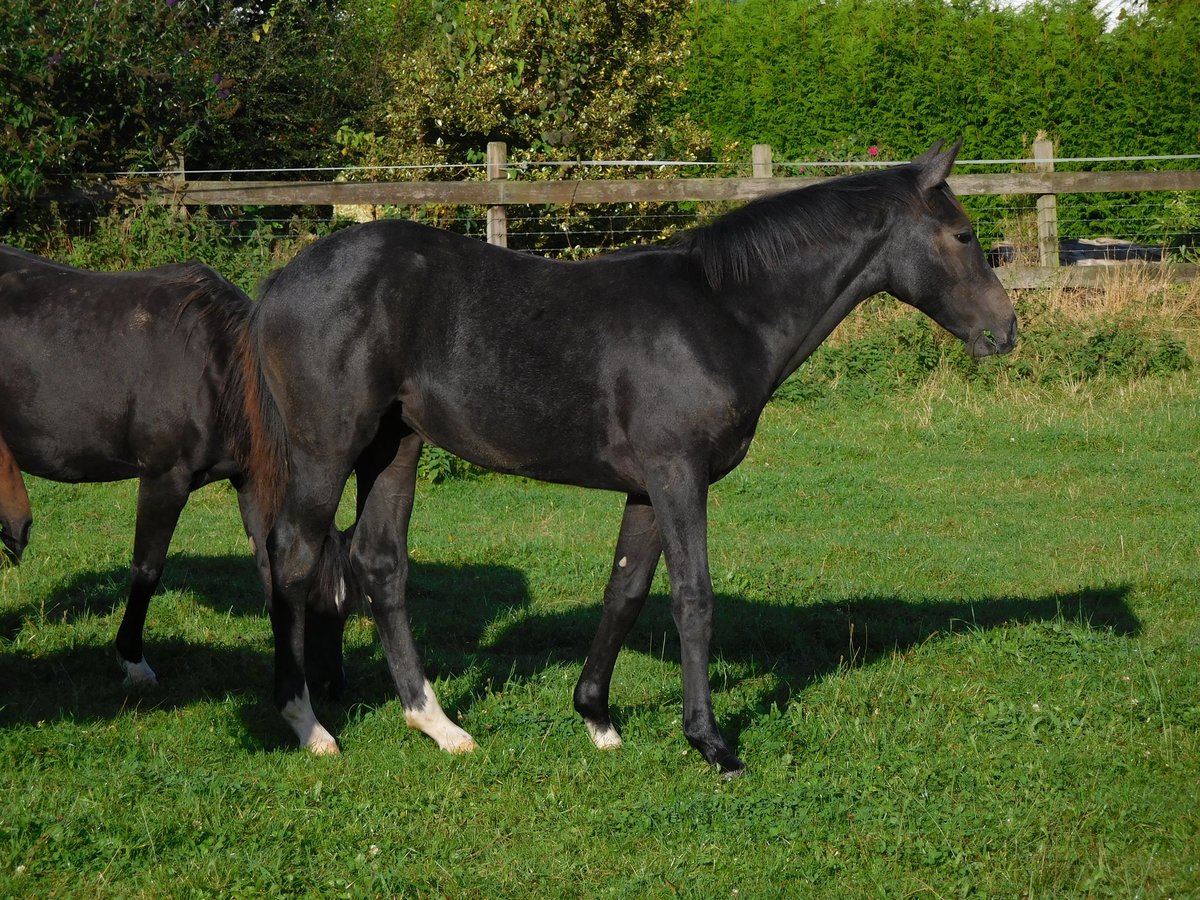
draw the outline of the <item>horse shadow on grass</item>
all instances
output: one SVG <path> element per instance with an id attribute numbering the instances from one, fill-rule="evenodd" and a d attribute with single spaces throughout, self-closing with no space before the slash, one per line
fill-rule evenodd
<path id="1" fill-rule="evenodd" d="M 881 658 L 956 633 L 1061 621 L 1128 637 L 1140 634 L 1141 624 L 1128 605 L 1129 585 L 1108 585 L 1036 597 L 1009 596 L 968 600 L 932 598 L 920 601 L 884 596 L 856 596 L 796 605 L 764 603 L 726 592 L 716 594 L 712 658 L 742 674 L 713 679 L 714 691 L 733 687 L 745 677 L 769 685 L 741 715 L 722 717 L 722 731 L 735 747 L 741 731 L 776 704 L 782 709 L 808 685 L 845 668 L 869 666 Z M 468 669 L 475 674 L 475 685 L 455 710 L 460 713 L 491 688 L 512 680 L 532 679 L 551 665 L 582 665 L 600 618 L 600 602 L 549 613 L 508 610 L 500 619 L 495 608 L 447 583 L 422 585 L 417 572 L 409 608 L 431 678 L 457 676 Z M 625 643 L 622 653 L 643 652 L 679 665 L 679 644 L 667 594 L 653 594 Z M 610 701 L 617 727 L 637 709 L 623 704 L 616 686 Z M 395 695 L 385 678 L 361 700 L 368 703 Z M 352 693 L 357 694 L 356 673 L 351 671 Z M 568 687 L 562 703 L 567 710 L 571 700 Z M 774 679 L 758 679 L 762 673 L 772 673 Z M 427 623 L 426 634 L 419 634 L 421 622 Z"/>
<path id="2" fill-rule="evenodd" d="M 210 644 L 155 634 L 154 603 L 147 626 L 147 656 L 160 675 L 160 685 L 145 690 L 124 687 L 112 644 L 126 589 L 124 569 L 79 574 L 33 606 L 0 616 L 0 727 L 68 718 L 75 721 L 107 721 L 129 710 L 169 710 L 236 696 L 247 749 L 258 751 L 292 747 L 294 740 L 271 703 L 273 659 L 263 600 L 253 563 L 248 557 L 182 555 L 169 559 L 163 587 L 185 591 L 222 617 Z M 1129 585 L 1108 585 L 1037 597 L 911 600 L 884 596 L 853 596 L 797 605 L 753 601 L 734 593 L 717 594 L 713 656 L 752 678 L 769 671 L 769 684 L 741 714 L 723 718 L 722 728 L 735 747 L 740 732 L 775 703 L 782 707 L 811 683 L 847 667 L 866 666 L 883 657 L 952 633 L 1064 620 L 1126 636 L 1136 635 L 1142 627 L 1128 605 Z M 525 573 L 511 567 L 494 565 L 451 566 L 415 562 L 410 575 L 409 608 L 414 632 L 431 679 L 471 674 L 471 684 L 447 709 L 453 716 L 508 681 L 530 679 L 551 666 L 582 664 L 600 617 L 599 601 L 550 612 L 533 610 Z M 360 710 L 396 700 L 377 640 L 351 642 L 345 654 L 350 685 L 340 701 L 317 700 L 317 713 L 336 733 Z M 24 620 L 78 622 L 86 616 L 115 614 L 103 634 L 49 653 L 28 652 L 16 638 Z M 625 653 L 646 651 L 678 664 L 678 642 L 666 595 L 654 594 L 626 643 Z M 614 689 L 614 717 L 618 725 L 637 710 L 623 703 Z M 563 699 L 564 715 L 569 715 L 569 689 Z"/>
<path id="3" fill-rule="evenodd" d="M 129 569 L 121 565 L 72 574 L 38 597 L 17 607 L 0 607 L 0 728 L 66 719 L 82 723 L 110 720 L 128 711 L 171 710 L 235 696 L 246 731 L 245 747 L 257 750 L 293 746 L 294 739 L 272 704 L 273 652 L 264 598 L 254 561 L 250 556 L 173 554 L 168 558 L 160 587 L 188 595 L 174 601 L 185 616 L 204 618 L 200 626 L 213 636 L 211 641 L 197 641 L 166 633 L 180 630 L 163 622 L 163 596 L 152 599 L 145 629 L 146 656 L 160 682 L 152 687 L 129 687 L 113 645 L 128 591 Z M 525 575 L 510 567 L 487 566 L 414 565 L 414 585 L 430 583 L 441 597 L 443 585 L 454 584 L 453 597 L 470 596 L 478 606 L 471 610 L 481 616 L 529 604 Z M 377 647 L 347 650 L 347 668 L 362 679 L 376 705 L 395 697 Z M 76 631 L 66 648 L 38 653 L 36 639 L 22 639 L 22 632 L 67 626 Z M 444 630 L 449 640 L 477 640 L 487 622 L 468 621 L 456 616 L 451 620 L 464 631 Z M 347 703 L 318 702 L 318 714 L 337 729 L 348 715 Z M 186 611 L 188 602 L 210 611 Z M 358 700 L 353 683 L 345 699 Z M 195 621 L 186 626 L 194 634 Z"/>

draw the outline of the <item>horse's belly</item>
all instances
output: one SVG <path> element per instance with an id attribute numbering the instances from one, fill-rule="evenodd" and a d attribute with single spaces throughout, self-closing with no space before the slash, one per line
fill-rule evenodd
<path id="1" fill-rule="evenodd" d="M 534 423 L 496 429 L 473 427 L 476 423 L 460 418 L 450 419 L 427 416 L 405 417 L 408 424 L 428 442 L 485 469 L 544 481 L 626 492 L 640 490 L 641 481 L 630 456 L 594 435 L 579 433 L 558 423 Z"/>
<path id="2" fill-rule="evenodd" d="M 136 459 L 115 458 L 112 454 L 95 453 L 93 447 L 85 454 L 77 453 L 78 448 L 67 448 L 52 446 L 41 446 L 34 448 L 23 447 L 20 451 L 13 451 L 20 470 L 32 475 L 54 481 L 70 483 L 88 483 L 116 481 L 139 477 L 143 474 Z"/>

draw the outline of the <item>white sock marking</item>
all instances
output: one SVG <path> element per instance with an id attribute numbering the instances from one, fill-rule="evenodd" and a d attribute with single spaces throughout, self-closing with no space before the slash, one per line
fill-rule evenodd
<path id="1" fill-rule="evenodd" d="M 143 657 L 139 662 L 122 661 L 126 673 L 125 684 L 133 687 L 154 686 L 157 682 L 156 674 Z"/>
<path id="2" fill-rule="evenodd" d="M 451 722 L 442 709 L 430 683 L 426 679 L 423 686 L 423 694 L 418 707 L 405 709 L 406 724 L 421 731 L 433 739 L 441 749 L 451 753 L 463 753 L 473 751 L 476 746 L 474 739 L 461 728 Z"/>
<path id="3" fill-rule="evenodd" d="M 586 719 L 585 724 L 595 746 L 601 750 L 611 750 L 620 748 L 623 744 L 621 737 L 612 725 L 600 726 Z"/>
<path id="4" fill-rule="evenodd" d="M 301 744 L 315 755 L 334 755 L 340 752 L 336 741 L 318 721 L 312 708 L 306 685 L 301 695 L 284 706 L 281 713 L 286 722 L 291 726 Z"/>

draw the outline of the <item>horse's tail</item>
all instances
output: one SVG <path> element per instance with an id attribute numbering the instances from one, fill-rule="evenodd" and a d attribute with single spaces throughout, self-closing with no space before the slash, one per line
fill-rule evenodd
<path id="1" fill-rule="evenodd" d="M 226 391 L 227 405 L 224 417 L 228 433 L 233 436 L 233 448 L 236 460 L 246 476 L 263 521 L 263 535 L 270 532 L 282 506 L 288 480 L 286 428 L 263 371 L 255 347 L 252 326 L 254 317 L 252 313 L 239 330 L 230 380 Z"/>
<path id="2" fill-rule="evenodd" d="M 312 686 L 325 685 L 331 696 L 338 697 L 346 681 L 343 659 L 343 640 L 345 623 L 350 613 L 362 610 L 361 593 L 350 562 L 349 549 L 354 529 L 354 525 L 340 533 L 334 525 L 326 537 L 318 560 L 314 579 L 306 602 L 305 651 L 306 680 Z"/>

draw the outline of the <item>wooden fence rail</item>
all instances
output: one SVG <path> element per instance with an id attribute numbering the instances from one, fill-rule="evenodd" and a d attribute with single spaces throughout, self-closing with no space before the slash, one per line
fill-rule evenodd
<path id="1" fill-rule="evenodd" d="M 823 181 L 819 176 L 774 176 L 771 147 L 761 144 L 752 147 L 752 177 L 569 179 L 521 181 L 519 169 L 508 166 L 505 144 L 496 142 L 487 147 L 486 180 L 452 181 L 356 181 L 352 182 L 191 180 L 174 173 L 164 179 L 156 196 L 162 202 L 198 206 L 375 205 L 467 205 L 488 207 L 487 236 L 490 243 L 507 244 L 506 205 L 559 206 L 630 203 L 664 203 L 690 201 L 742 201 Z M 1041 139 L 1035 143 L 1035 170 L 1021 173 L 962 174 L 949 177 L 950 186 L 958 195 L 1037 195 L 1041 268 L 1001 267 L 1002 278 L 1014 288 L 1046 283 L 1047 278 L 1073 284 L 1092 284 L 1106 276 L 1094 269 L 1066 269 L 1058 273 L 1057 195 L 1075 193 L 1200 191 L 1200 170 L 1068 172 L 1054 171 L 1052 144 Z M 1196 265 L 1157 266 L 1173 280 L 1189 280 L 1198 276 Z"/>

